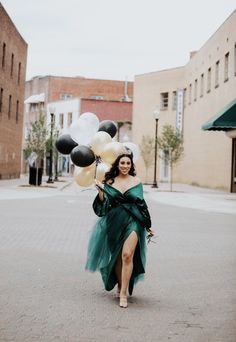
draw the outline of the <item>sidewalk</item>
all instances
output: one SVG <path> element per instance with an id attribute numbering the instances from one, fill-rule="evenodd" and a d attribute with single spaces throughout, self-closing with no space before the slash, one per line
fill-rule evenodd
<path id="1" fill-rule="evenodd" d="M 219 213 L 232 214 L 236 215 L 236 193 L 230 193 L 223 191 L 204 188 L 193 186 L 186 184 L 181 184 L 175 183 L 172 188 L 172 192 L 170 192 L 169 184 L 165 183 L 159 183 L 157 190 L 150 185 L 144 185 L 144 191 L 148 193 L 148 197 L 158 202 L 170 205 L 201 210 Z"/>
<path id="2" fill-rule="evenodd" d="M 145 198 L 153 200 L 164 204 L 207 211 L 219 213 L 232 214 L 236 215 L 236 193 L 232 193 L 184 184 L 175 183 L 173 186 L 172 192 L 170 192 L 169 184 L 165 183 L 159 183 L 158 188 L 154 188 L 150 185 L 144 185 Z M 33 198 L 54 196 L 56 191 L 62 191 L 69 186 L 78 187 L 74 182 L 73 177 L 59 177 L 59 181 L 49 184 L 47 182 L 48 177 L 43 177 L 42 185 L 38 187 L 29 185 L 29 175 L 22 175 L 20 179 L 0 180 L 0 200 L 9 199 Z"/>
<path id="3" fill-rule="evenodd" d="M 58 177 L 59 181 L 52 183 L 48 184 L 47 181 L 48 177 L 44 176 L 42 180 L 42 184 L 39 186 L 33 186 L 29 184 L 29 175 L 21 175 L 20 179 L 14 179 L 0 180 L 0 200 L 9 199 L 17 199 L 47 197 L 55 195 L 56 191 L 57 190 L 61 191 L 71 184 L 73 181 L 73 177 Z"/>

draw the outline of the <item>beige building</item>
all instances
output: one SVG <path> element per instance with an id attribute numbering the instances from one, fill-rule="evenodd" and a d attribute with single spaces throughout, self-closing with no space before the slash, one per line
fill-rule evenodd
<path id="1" fill-rule="evenodd" d="M 157 109 L 161 112 L 158 122 L 158 137 L 161 133 L 164 124 L 170 124 L 182 130 L 184 141 L 184 155 L 179 163 L 174 167 L 173 176 L 174 182 L 178 182 L 231 191 L 236 191 L 236 177 L 235 170 L 236 148 L 232 149 L 232 145 L 235 145 L 235 139 L 229 138 L 224 131 L 206 131 L 201 128 L 206 122 L 219 113 L 224 113 L 224 109 L 232 101 L 236 99 L 236 10 L 229 17 L 199 50 L 190 54 L 190 60 L 185 66 L 136 76 L 134 84 L 133 127 L 133 141 L 140 145 L 142 140 L 142 136 L 148 135 L 155 138 L 155 120 L 152 113 Z M 169 170 L 163 159 L 159 158 L 159 150 L 157 162 L 157 181 L 168 181 L 169 175 Z M 145 166 L 141 158 L 137 166 L 139 175 L 144 179 L 145 173 Z M 234 122 L 228 129 L 220 128 L 224 130 L 236 128 L 236 106 L 231 108 Z M 148 169 L 148 182 L 152 184 L 154 176 L 154 165 Z"/>

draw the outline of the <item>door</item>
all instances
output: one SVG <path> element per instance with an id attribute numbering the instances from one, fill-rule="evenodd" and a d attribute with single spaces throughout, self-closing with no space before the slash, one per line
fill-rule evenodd
<path id="1" fill-rule="evenodd" d="M 232 164 L 231 181 L 231 192 L 236 192 L 236 138 L 233 138 L 232 141 Z"/>
<path id="2" fill-rule="evenodd" d="M 170 172 L 170 170 L 168 160 L 168 151 L 161 151 L 160 168 L 160 181 L 163 182 L 169 182 Z"/>

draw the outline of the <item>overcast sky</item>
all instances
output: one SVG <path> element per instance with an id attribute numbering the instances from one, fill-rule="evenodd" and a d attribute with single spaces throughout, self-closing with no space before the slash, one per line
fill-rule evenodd
<path id="1" fill-rule="evenodd" d="M 133 0 L 10 0 L 0 0 L 21 34 L 28 44 L 27 80 L 37 75 L 80 76 L 91 78 L 124 80 L 126 78 L 132 81 L 135 75 L 185 65 L 189 58 L 189 52 L 200 48 L 236 8 L 235 0 Z"/>

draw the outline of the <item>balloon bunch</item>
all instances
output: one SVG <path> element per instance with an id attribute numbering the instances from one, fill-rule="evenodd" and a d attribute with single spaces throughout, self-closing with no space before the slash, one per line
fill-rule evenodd
<path id="1" fill-rule="evenodd" d="M 78 120 L 72 123 L 69 129 L 70 134 L 64 134 L 59 137 L 56 142 L 55 145 L 59 153 L 67 155 L 70 154 L 71 159 L 75 166 L 74 177 L 78 185 L 86 187 L 91 185 L 96 177 L 99 181 L 103 181 L 105 173 L 110 169 L 111 165 L 120 154 L 130 152 L 133 156 L 134 162 L 139 158 L 139 151 L 138 146 L 130 142 L 121 143 L 111 140 L 116 135 L 117 127 L 113 121 L 105 120 L 100 122 L 96 115 L 87 111 L 81 115 Z"/>

